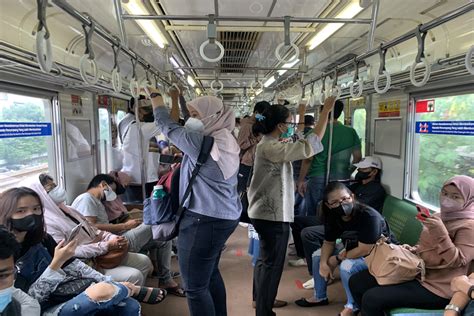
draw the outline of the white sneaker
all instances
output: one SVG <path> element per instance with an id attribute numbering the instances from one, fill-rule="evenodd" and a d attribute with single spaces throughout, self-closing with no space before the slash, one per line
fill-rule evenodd
<path id="1" fill-rule="evenodd" d="M 248 223 L 240 222 L 239 221 L 239 225 L 242 227 L 246 227 L 244 228 L 248 227 L 249 224 Z"/>
<path id="2" fill-rule="evenodd" d="M 310 279 L 302 285 L 306 289 L 313 289 L 314 287 L 314 279 L 312 278 Z"/>
<path id="3" fill-rule="evenodd" d="M 307 264 L 304 259 L 300 258 L 301 259 L 290 260 L 288 261 L 289 265 L 294 267 L 307 266 Z"/>

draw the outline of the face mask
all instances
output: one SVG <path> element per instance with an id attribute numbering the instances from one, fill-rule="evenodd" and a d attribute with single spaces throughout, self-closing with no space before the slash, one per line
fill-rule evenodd
<path id="1" fill-rule="evenodd" d="M 125 187 L 119 184 L 116 184 L 117 187 L 115 192 L 116 192 L 117 195 L 121 195 L 125 193 L 126 190 Z"/>
<path id="2" fill-rule="evenodd" d="M 185 128 L 189 131 L 201 133 L 205 132 L 204 131 L 205 127 L 202 121 L 196 118 L 191 117 L 186 121 L 185 126 Z"/>
<path id="3" fill-rule="evenodd" d="M 62 188 L 58 186 L 55 187 L 55 188 L 51 190 L 48 194 L 51 199 L 57 204 L 59 204 L 65 202 L 67 197 L 67 192 Z"/>
<path id="4" fill-rule="evenodd" d="M 104 195 L 105 201 L 112 201 L 116 200 L 117 196 L 117 195 L 109 186 L 107 190 L 106 188 L 104 191 Z"/>
<path id="5" fill-rule="evenodd" d="M 462 203 L 448 197 L 443 196 L 443 197 L 440 198 L 440 202 L 441 208 L 443 211 L 453 212 L 461 210 L 463 207 Z"/>
<path id="6" fill-rule="evenodd" d="M 152 112 L 145 114 L 143 117 L 143 121 L 149 123 L 154 122 L 154 116 L 153 112 Z"/>
<path id="7" fill-rule="evenodd" d="M 366 172 L 358 171 L 356 175 L 355 176 L 355 180 L 356 180 L 360 182 L 360 181 L 368 179 L 370 176 L 371 171 Z"/>
<path id="8" fill-rule="evenodd" d="M 34 231 L 37 227 L 41 225 L 42 215 L 29 215 L 19 219 L 11 219 L 11 222 L 12 228 L 19 232 L 27 232 Z"/>
<path id="9" fill-rule="evenodd" d="M 13 287 L 12 285 L 11 287 L 0 290 L 0 313 L 2 313 L 11 302 L 12 301 Z"/>
<path id="10" fill-rule="evenodd" d="M 348 216 L 352 214 L 353 208 L 353 203 L 351 202 L 347 202 L 349 203 L 343 203 L 341 204 L 336 208 L 331 209 L 332 213 L 340 217 L 344 216 Z"/>
<path id="11" fill-rule="evenodd" d="M 283 138 L 290 138 L 294 135 L 294 131 L 295 131 L 294 127 L 290 126 L 285 133 L 282 133 L 280 137 Z"/>

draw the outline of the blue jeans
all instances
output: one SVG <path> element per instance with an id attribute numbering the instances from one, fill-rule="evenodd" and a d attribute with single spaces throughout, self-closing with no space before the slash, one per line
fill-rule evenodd
<path id="1" fill-rule="evenodd" d="M 358 310 L 359 309 L 357 305 L 354 300 L 349 288 L 349 280 L 352 275 L 360 271 L 369 269 L 368 268 L 363 258 L 359 258 L 355 259 L 347 259 L 343 260 L 340 266 L 340 271 L 341 281 L 344 289 L 346 293 L 347 301 L 345 305 L 346 308 L 350 308 L 354 310 Z M 314 293 L 314 297 L 318 300 L 322 300 L 327 299 L 327 283 L 325 279 L 319 274 L 320 260 L 320 252 L 319 250 L 314 253 L 312 258 L 313 262 Z M 333 256 L 340 252 L 338 249 L 334 249 Z"/>
<path id="2" fill-rule="evenodd" d="M 225 220 L 202 215 L 186 210 L 181 221 L 180 226 L 178 242 L 179 265 L 182 276 L 188 304 L 191 316 L 220 316 L 227 315 L 226 304 L 226 292 L 224 282 L 218 268 L 221 252 L 227 240 L 233 232 L 238 224 L 239 219 L 233 220 Z"/>
<path id="3" fill-rule="evenodd" d="M 110 299 L 102 301 L 94 301 L 84 292 L 83 292 L 65 303 L 61 308 L 58 315 L 63 316 L 96 315 L 94 314 L 107 315 L 113 315 L 117 316 L 122 315 L 140 315 L 141 312 L 139 303 L 135 299 L 128 297 L 128 288 L 120 283 L 111 283 L 117 287 L 115 295 Z"/>
<path id="4" fill-rule="evenodd" d="M 307 216 L 316 216 L 316 212 L 318 204 L 323 198 L 323 195 L 325 187 L 325 176 L 314 176 L 309 179 L 307 183 L 307 189 L 305 194 L 303 203 L 304 205 L 305 212 Z"/>
<path id="5" fill-rule="evenodd" d="M 463 315 L 467 316 L 472 315 L 474 315 L 474 301 L 471 300 L 466 308 L 463 313 Z"/>

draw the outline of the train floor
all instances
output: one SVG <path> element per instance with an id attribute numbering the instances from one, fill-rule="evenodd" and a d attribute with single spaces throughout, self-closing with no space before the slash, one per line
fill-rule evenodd
<path id="1" fill-rule="evenodd" d="M 255 311 L 252 307 L 251 301 L 252 295 L 252 281 L 253 269 L 250 258 L 247 254 L 248 245 L 247 230 L 239 225 L 228 241 L 227 246 L 222 255 L 220 263 L 220 270 L 225 282 L 227 293 L 228 316 L 241 316 L 254 315 Z M 326 316 L 324 315 L 336 316 L 343 308 L 345 297 L 339 278 L 328 288 L 328 293 L 330 305 L 321 307 L 301 308 L 293 302 L 302 297 L 308 297 L 312 295 L 312 290 L 301 289 L 301 284 L 309 279 L 306 267 L 291 267 L 286 263 L 279 288 L 278 299 L 288 301 L 289 305 L 282 308 L 274 309 L 277 315 L 282 316 L 296 315 L 300 316 L 313 315 Z M 142 304 L 142 311 L 144 316 L 159 316 L 163 315 L 178 316 L 184 316 L 189 315 L 185 298 L 169 295 L 163 302 L 157 305 Z M 157 286 L 157 279 L 148 279 L 147 286 Z M 177 260 L 173 258 L 172 267 L 177 270 Z"/>

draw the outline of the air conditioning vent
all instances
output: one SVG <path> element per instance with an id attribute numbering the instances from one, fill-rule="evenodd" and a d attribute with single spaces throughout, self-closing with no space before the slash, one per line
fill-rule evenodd
<path id="1" fill-rule="evenodd" d="M 249 59 L 256 47 L 259 36 L 259 32 L 218 32 L 218 39 L 225 48 L 225 52 L 224 56 L 220 62 L 221 73 L 244 73 L 243 67 L 247 67 Z"/>

